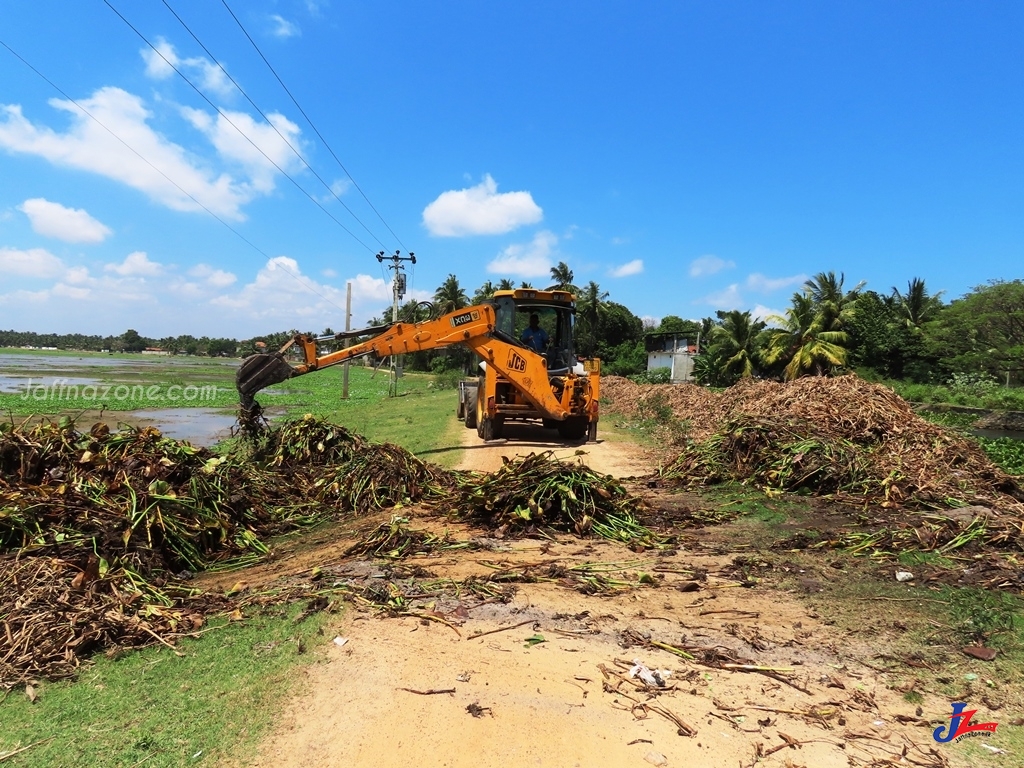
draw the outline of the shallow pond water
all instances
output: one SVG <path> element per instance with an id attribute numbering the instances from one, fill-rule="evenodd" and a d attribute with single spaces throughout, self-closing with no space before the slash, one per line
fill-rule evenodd
<path id="1" fill-rule="evenodd" d="M 189 408 L 142 410 L 128 412 L 117 416 L 128 422 L 142 426 L 156 426 L 165 436 L 180 440 L 185 440 L 195 445 L 208 447 L 230 436 L 231 430 L 236 423 L 236 415 L 212 408 L 191 407 Z"/>

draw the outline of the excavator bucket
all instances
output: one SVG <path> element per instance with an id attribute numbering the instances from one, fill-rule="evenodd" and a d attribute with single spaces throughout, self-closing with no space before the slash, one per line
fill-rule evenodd
<path id="1" fill-rule="evenodd" d="M 243 361 L 236 374 L 236 387 L 239 393 L 243 415 L 256 409 L 257 416 L 259 407 L 254 398 L 256 393 L 270 386 L 287 380 L 293 376 L 295 372 L 291 366 L 285 361 L 280 353 L 261 353 L 250 356 Z"/>

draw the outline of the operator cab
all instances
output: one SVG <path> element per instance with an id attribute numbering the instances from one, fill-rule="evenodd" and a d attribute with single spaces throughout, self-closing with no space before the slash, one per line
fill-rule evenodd
<path id="1" fill-rule="evenodd" d="M 517 289 L 509 291 L 497 291 L 492 300 L 496 308 L 496 323 L 498 332 L 546 357 L 549 375 L 564 375 L 575 369 L 577 362 L 574 346 L 573 333 L 575 310 L 575 300 L 573 294 L 563 291 L 545 291 L 533 289 Z M 528 331 L 532 314 L 537 316 L 537 324 L 542 333 Z"/>

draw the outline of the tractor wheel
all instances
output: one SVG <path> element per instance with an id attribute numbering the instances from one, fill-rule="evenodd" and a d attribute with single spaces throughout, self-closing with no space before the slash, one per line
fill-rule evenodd
<path id="1" fill-rule="evenodd" d="M 574 441 L 582 439 L 587 435 L 588 427 L 588 423 L 585 416 L 578 416 L 574 417 L 570 417 L 558 423 L 558 430 L 560 437 L 568 441 Z"/>
<path id="2" fill-rule="evenodd" d="M 478 433 L 484 441 L 491 441 L 501 439 L 503 432 L 503 419 L 499 418 L 485 418 L 478 429 Z"/>
<path id="3" fill-rule="evenodd" d="M 461 405 L 464 412 L 464 424 L 466 428 L 472 429 L 477 427 L 477 399 L 479 391 L 478 387 L 474 386 L 465 388 L 466 395 L 465 402 Z"/>

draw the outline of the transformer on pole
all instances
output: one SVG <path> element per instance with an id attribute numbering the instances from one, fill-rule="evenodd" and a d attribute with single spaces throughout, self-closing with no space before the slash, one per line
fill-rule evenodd
<path id="1" fill-rule="evenodd" d="M 393 294 L 392 323 L 398 323 L 399 302 L 406 294 L 407 281 L 402 262 L 408 261 L 415 265 L 416 261 L 415 253 L 410 252 L 407 257 L 400 256 L 400 251 L 396 250 L 393 255 L 388 256 L 382 251 L 376 255 L 377 260 L 382 263 L 386 260 L 390 262 L 388 269 L 394 271 L 393 284 Z M 402 356 L 391 356 L 390 365 L 389 397 L 398 396 L 398 380 L 402 375 Z"/>

